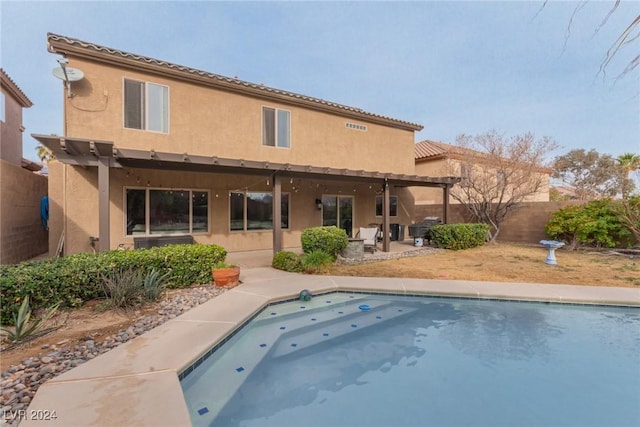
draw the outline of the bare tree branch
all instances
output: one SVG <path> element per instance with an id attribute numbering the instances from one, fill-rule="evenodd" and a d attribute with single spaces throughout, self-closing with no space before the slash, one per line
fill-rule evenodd
<path id="1" fill-rule="evenodd" d="M 606 74 L 606 68 L 622 46 L 624 46 L 629 40 L 632 41 L 636 39 L 639 35 L 631 36 L 632 32 L 638 27 L 640 26 L 640 15 L 638 15 L 626 29 L 621 34 L 608 50 L 601 64 L 597 76 L 601 73 L 603 74 L 603 79 Z M 629 71 L 633 70 L 638 64 L 633 65 L 637 58 L 636 59 L 632 60 L 622 73 L 618 77 L 624 76 Z"/>
<path id="2" fill-rule="evenodd" d="M 616 0 L 615 4 L 614 5 L 607 14 L 603 20 L 596 29 L 594 33 L 594 36 L 598 33 L 601 28 L 607 23 L 608 19 L 609 19 L 620 4 L 620 0 Z"/>

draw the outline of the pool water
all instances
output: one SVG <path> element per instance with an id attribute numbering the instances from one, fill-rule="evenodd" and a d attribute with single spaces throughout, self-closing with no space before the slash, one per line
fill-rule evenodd
<path id="1" fill-rule="evenodd" d="M 310 302 L 297 301 L 269 306 L 181 381 L 194 426 L 247 426 L 636 426 L 640 425 L 640 310 L 636 308 L 568 305 L 447 298 L 413 297 L 333 293 L 314 297 Z"/>

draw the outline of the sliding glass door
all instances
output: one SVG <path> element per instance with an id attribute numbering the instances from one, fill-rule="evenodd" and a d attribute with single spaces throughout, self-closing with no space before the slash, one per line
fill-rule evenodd
<path id="1" fill-rule="evenodd" d="M 337 226 L 345 230 L 348 236 L 352 238 L 353 220 L 353 197 L 349 196 L 340 196 L 322 195 L 322 226 Z"/>

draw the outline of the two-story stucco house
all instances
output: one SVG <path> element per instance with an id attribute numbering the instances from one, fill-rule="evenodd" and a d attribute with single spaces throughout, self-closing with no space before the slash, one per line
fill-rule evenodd
<path id="1" fill-rule="evenodd" d="M 410 223 L 413 217 L 413 199 L 407 187 L 428 186 L 447 193 L 456 179 L 416 176 L 414 160 L 414 132 L 423 128 L 419 125 L 303 95 L 206 72 L 54 34 L 48 34 L 48 51 L 64 56 L 63 67 L 82 71 L 83 79 L 65 83 L 64 137 L 33 135 L 53 152 L 57 160 L 49 165 L 51 252 L 63 245 L 65 254 L 122 247 L 135 247 L 135 243 L 161 236 L 189 235 L 198 243 L 216 243 L 231 251 L 300 247 L 300 232 L 311 226 L 336 225 L 345 229 L 350 236 L 368 224 Z M 383 250 L 389 249 L 389 237 L 385 235 Z"/>

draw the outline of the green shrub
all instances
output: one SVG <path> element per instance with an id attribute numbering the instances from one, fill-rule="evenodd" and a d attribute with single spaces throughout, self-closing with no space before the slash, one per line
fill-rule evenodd
<path id="1" fill-rule="evenodd" d="M 274 255 L 272 262 L 272 267 L 278 269 L 289 272 L 299 272 L 303 271 L 303 267 L 301 257 L 297 254 L 293 252 L 287 251 L 280 251 Z"/>
<path id="2" fill-rule="evenodd" d="M 432 226 L 429 233 L 431 239 L 435 246 L 442 248 L 456 250 L 477 247 L 485 244 L 489 227 L 487 224 L 467 223 L 469 224 L 445 224 Z"/>
<path id="3" fill-rule="evenodd" d="M 13 343 L 17 343 L 29 340 L 38 336 L 43 332 L 43 327 L 46 323 L 57 311 L 58 305 L 55 305 L 47 310 L 40 318 L 35 319 L 31 319 L 32 312 L 29 303 L 29 298 L 27 295 L 24 299 L 13 319 L 14 329 L 0 328 L 0 330 L 7 334 L 7 340 Z"/>
<path id="4" fill-rule="evenodd" d="M 143 282 L 143 296 L 146 301 L 156 301 L 161 297 L 165 290 L 167 280 L 169 277 L 169 272 L 161 275 L 159 271 L 154 269 L 145 275 Z"/>
<path id="5" fill-rule="evenodd" d="M 315 227 L 309 228 L 303 231 L 301 237 L 302 248 L 305 254 L 308 254 L 315 251 L 322 251 L 328 254 L 335 260 L 337 256 L 346 246 L 348 242 L 346 231 L 335 226 L 326 226 L 324 227 Z"/>
<path id="6" fill-rule="evenodd" d="M 102 276 L 101 280 L 102 289 L 110 307 L 128 309 L 140 305 L 143 300 L 143 283 L 144 277 L 141 270 L 122 268 Z"/>
<path id="7" fill-rule="evenodd" d="M 332 263 L 336 259 L 329 254 L 320 250 L 316 250 L 305 254 L 302 260 L 303 268 L 304 272 L 310 274 L 323 273 Z"/>
<path id="8" fill-rule="evenodd" d="M 579 245 L 583 245 L 599 247 L 617 247 L 630 239 L 631 235 L 622 218 L 617 204 L 608 199 L 592 201 L 584 205 L 571 205 L 556 211 L 545 227 L 545 231 L 550 238 L 563 241 L 568 244 L 570 248 L 575 248 Z"/>
<path id="9" fill-rule="evenodd" d="M 128 250 L 117 250 L 99 253 L 85 253 L 39 261 L 0 266 L 0 323 L 12 325 L 13 319 L 25 297 L 30 295 L 30 303 L 34 309 L 43 308 L 58 303 L 62 306 L 77 307 L 86 301 L 103 296 L 101 277 L 122 269 L 135 269 L 146 275 L 155 269 L 162 275 L 168 274 L 167 287 L 176 288 L 199 284 L 211 283 L 211 266 L 226 259 L 226 250 L 218 245 L 192 244 L 188 245 L 172 245 L 148 249 Z"/>

